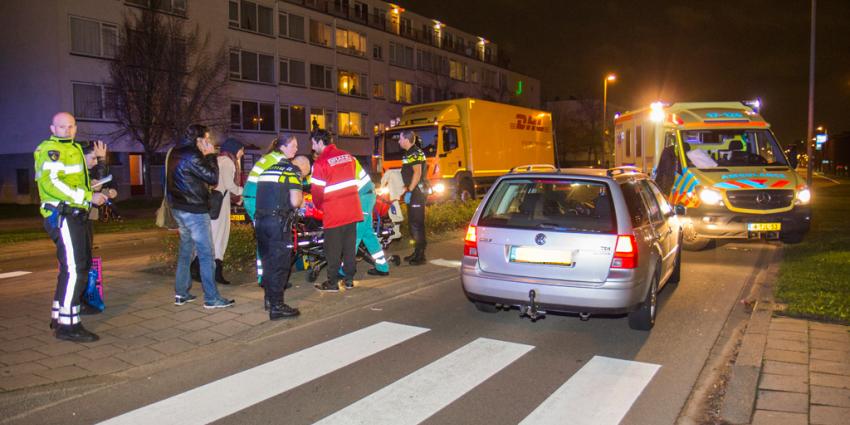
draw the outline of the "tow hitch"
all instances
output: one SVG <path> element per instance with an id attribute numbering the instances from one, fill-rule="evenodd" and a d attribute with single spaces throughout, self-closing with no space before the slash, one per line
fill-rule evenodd
<path id="1" fill-rule="evenodd" d="M 533 289 L 529 291 L 529 305 L 523 306 L 520 307 L 520 317 L 527 316 L 534 322 L 541 318 L 545 317 L 546 313 L 545 311 L 539 309 L 536 303 L 536 293 Z"/>

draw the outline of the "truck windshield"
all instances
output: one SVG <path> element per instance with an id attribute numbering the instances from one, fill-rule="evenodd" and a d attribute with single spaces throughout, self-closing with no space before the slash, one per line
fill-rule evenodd
<path id="1" fill-rule="evenodd" d="M 709 168 L 735 166 L 789 165 L 780 147 L 770 131 L 766 130 L 738 129 L 725 129 L 721 130 L 688 130 L 680 132 L 688 166 L 700 168 Z"/>
<path id="2" fill-rule="evenodd" d="M 427 157 L 434 157 L 437 152 L 438 130 L 437 126 L 432 125 L 420 127 L 400 129 L 396 130 L 395 129 L 387 131 L 384 138 L 384 160 L 401 160 L 403 152 L 398 142 L 401 131 L 408 131 L 412 130 L 416 136 L 415 142 L 421 147 Z"/>

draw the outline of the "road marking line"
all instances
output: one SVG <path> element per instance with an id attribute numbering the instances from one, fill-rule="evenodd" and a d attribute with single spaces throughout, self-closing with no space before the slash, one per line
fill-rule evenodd
<path id="1" fill-rule="evenodd" d="M 28 271 L 12 271 L 14 272 L 9 272 L 0 274 L 0 279 L 3 279 L 16 277 L 26 275 L 32 273 Z"/>
<path id="2" fill-rule="evenodd" d="M 478 339 L 397 381 L 320 421 L 315 425 L 340 424 L 417 424 L 425 420 L 454 401 L 534 348 L 528 345 L 500 341 L 484 338 Z"/>
<path id="3" fill-rule="evenodd" d="M 597 425 L 618 424 L 626 414 L 660 367 L 660 365 L 595 356 L 520 423 L 520 425 L 533 424 L 537 425 L 560 424 L 568 423 L 574 425 L 590 424 Z"/>
<path id="4" fill-rule="evenodd" d="M 461 261 L 452 260 L 448 260 L 440 258 L 440 259 L 431 260 L 430 263 L 434 265 L 445 267 L 458 268 L 460 268 L 462 264 Z"/>
<path id="5" fill-rule="evenodd" d="M 207 424 L 234 413 L 342 368 L 428 331 L 430 329 L 387 322 L 381 322 L 227 377 L 124 414 L 100 423 L 105 424 Z"/>

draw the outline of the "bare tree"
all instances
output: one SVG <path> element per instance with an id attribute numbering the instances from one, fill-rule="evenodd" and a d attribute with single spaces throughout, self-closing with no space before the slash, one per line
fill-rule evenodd
<path id="1" fill-rule="evenodd" d="M 549 104 L 554 116 L 559 148 L 560 164 L 566 164 L 570 162 L 585 165 L 595 164 L 600 158 L 602 148 L 599 140 L 601 129 L 601 102 L 594 99 L 576 99 L 578 100 L 558 101 Z"/>
<path id="2" fill-rule="evenodd" d="M 188 32 L 183 19 L 156 12 L 154 7 L 125 15 L 121 35 L 121 42 L 110 68 L 110 94 L 107 106 L 115 115 L 119 129 L 111 135 L 115 138 L 128 137 L 142 145 L 143 151 L 145 197 L 152 198 L 151 175 L 151 161 L 154 154 L 173 143 L 190 123 L 201 123 L 218 129 L 229 122 L 226 100 L 228 78 L 226 49 L 222 46 L 214 50 L 210 48 L 209 34 L 200 36 L 197 27 Z"/>

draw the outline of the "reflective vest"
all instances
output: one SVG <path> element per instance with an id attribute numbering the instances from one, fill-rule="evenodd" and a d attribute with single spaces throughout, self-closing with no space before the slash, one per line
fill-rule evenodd
<path id="1" fill-rule="evenodd" d="M 57 205 L 62 201 L 72 207 L 88 209 L 92 198 L 92 192 L 88 172 L 85 163 L 85 159 L 81 146 L 71 139 L 64 139 L 52 135 L 49 139 L 42 141 L 34 152 L 35 168 L 35 175 L 42 207 L 40 211 L 43 217 L 51 216 L 51 211 L 45 209 L 43 204 Z"/>
<path id="2" fill-rule="evenodd" d="M 315 206 L 323 211 L 323 227 L 327 229 L 362 221 L 363 217 L 358 192 L 358 181 L 356 171 L 357 160 L 347 152 L 339 149 L 332 143 L 326 147 L 314 163 L 311 179 L 311 192 Z"/>
<path id="3" fill-rule="evenodd" d="M 244 206 L 249 215 L 253 218 L 255 210 L 257 183 L 260 176 L 263 172 L 273 165 L 277 164 L 284 157 L 283 153 L 277 151 L 273 151 L 260 158 L 254 165 L 250 172 L 244 187 L 242 195 Z"/>

